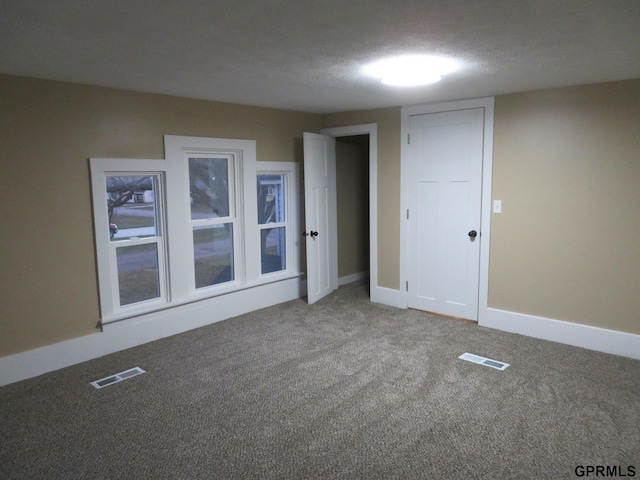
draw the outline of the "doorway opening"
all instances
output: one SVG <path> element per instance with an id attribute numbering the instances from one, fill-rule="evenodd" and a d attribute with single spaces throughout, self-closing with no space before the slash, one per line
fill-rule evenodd
<path id="1" fill-rule="evenodd" d="M 369 183 L 370 134 L 362 134 L 336 137 L 336 180 L 338 243 L 338 286 L 365 279 L 369 276 L 370 266 L 370 188 Z"/>
<path id="2" fill-rule="evenodd" d="M 304 133 L 305 199 L 306 232 L 307 260 L 307 295 L 309 303 L 313 303 L 342 285 L 360 280 L 367 280 L 370 301 L 379 302 L 377 236 L 377 123 L 321 129 L 321 134 Z M 328 233 L 318 238 L 318 229 Z"/>

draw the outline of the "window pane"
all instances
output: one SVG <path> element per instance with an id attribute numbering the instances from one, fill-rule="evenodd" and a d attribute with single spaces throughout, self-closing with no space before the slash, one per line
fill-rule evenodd
<path id="1" fill-rule="evenodd" d="M 233 224 L 227 223 L 212 226 L 198 227 L 193 228 L 195 279 L 196 288 L 201 288 L 234 280 L 233 249 Z"/>
<path id="2" fill-rule="evenodd" d="M 146 237 L 158 235 L 156 223 L 156 195 L 155 190 L 156 176 L 106 176 L 106 188 L 110 236 L 112 240 L 121 240 L 133 237 Z"/>
<path id="3" fill-rule="evenodd" d="M 286 242 L 285 227 L 278 227 L 280 228 L 266 229 L 261 230 L 261 264 L 262 274 L 284 270 L 286 269 Z"/>
<path id="4" fill-rule="evenodd" d="M 257 175 L 257 182 L 258 206 L 258 224 L 277 223 L 285 222 L 285 200 L 284 187 L 285 175 Z"/>
<path id="5" fill-rule="evenodd" d="M 229 201 L 229 162 L 227 158 L 189 158 L 190 197 L 191 205 L 191 220 L 221 217 L 226 217 L 230 216 Z"/>
<path id="6" fill-rule="evenodd" d="M 120 305 L 127 305 L 160 297 L 160 292 L 158 258 L 158 250 L 156 242 L 149 244 L 121 247 L 116 248 L 117 256 L 118 279 L 119 287 Z"/>

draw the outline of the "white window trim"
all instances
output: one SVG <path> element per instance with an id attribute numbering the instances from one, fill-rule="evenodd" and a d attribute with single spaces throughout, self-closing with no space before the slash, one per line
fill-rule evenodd
<path id="1" fill-rule="evenodd" d="M 256 162 L 254 171 L 245 178 L 247 191 L 251 185 L 254 218 L 249 220 L 255 231 L 254 237 L 255 245 L 248 246 L 248 250 L 257 253 L 251 264 L 257 267 L 251 274 L 262 280 L 270 280 L 282 278 L 289 278 L 293 275 L 299 275 L 300 267 L 299 253 L 300 249 L 300 240 L 298 236 L 299 228 L 299 216 L 298 211 L 299 199 L 297 187 L 299 185 L 298 180 L 299 164 L 291 162 Z M 257 213 L 257 191 L 256 184 L 258 175 L 285 175 L 285 221 L 267 225 L 273 229 L 282 226 L 286 227 L 286 241 L 285 252 L 286 258 L 285 263 L 287 267 L 283 270 L 262 274 L 261 267 L 261 255 L 260 232 L 267 226 L 258 224 Z"/>
<path id="2" fill-rule="evenodd" d="M 101 313 L 102 318 L 116 318 L 120 316 L 130 316 L 156 309 L 169 303 L 170 295 L 167 273 L 167 233 L 164 203 L 166 188 L 166 177 L 165 162 L 157 160 L 91 158 L 90 165 L 93 197 L 94 227 L 98 273 Z M 108 233 L 109 222 L 105 187 L 107 177 L 116 175 L 158 175 L 160 191 L 156 193 L 156 207 L 159 235 L 157 240 L 145 239 L 135 239 L 128 241 L 126 246 L 138 244 L 158 243 L 158 260 L 160 297 L 126 306 L 120 306 L 116 252 L 117 247 L 124 246 L 121 242 L 111 240 Z"/>
<path id="3" fill-rule="evenodd" d="M 300 277 L 300 242 L 297 236 L 299 229 L 299 165 L 294 162 L 256 162 L 255 141 L 166 135 L 165 140 L 165 159 L 90 159 L 93 202 L 102 326 L 179 306 L 282 281 Z M 144 302 L 120 308 L 114 302 L 113 275 L 118 276 L 110 265 L 108 226 L 105 235 L 97 226 L 108 225 L 106 198 L 103 193 L 107 174 L 112 172 L 160 174 L 164 180 L 164 199 L 160 199 L 165 210 L 158 213 L 163 216 L 162 234 L 166 247 L 163 259 L 166 272 L 166 294 L 161 302 Z M 235 155 L 237 234 L 234 227 L 234 242 L 238 242 L 236 252 L 236 276 L 234 281 L 196 290 L 193 261 L 193 246 L 188 165 L 185 159 L 191 154 L 212 156 Z M 261 275 L 260 229 L 257 223 L 257 198 L 256 179 L 258 173 L 285 174 L 288 182 L 285 199 L 287 224 L 286 270 Z"/>
<path id="4" fill-rule="evenodd" d="M 171 252 L 188 252 L 187 256 L 181 253 L 170 255 L 169 264 L 173 296 L 174 300 L 194 301 L 237 290 L 247 283 L 243 275 L 245 260 L 239 244 L 244 237 L 244 220 L 241 216 L 238 221 L 238 231 L 234 233 L 234 250 L 237 274 L 234 281 L 195 290 L 193 255 L 193 246 L 191 216 L 191 206 L 189 200 L 189 175 L 187 161 L 189 155 L 198 156 L 207 155 L 212 157 L 221 156 L 232 156 L 236 159 L 234 167 L 236 208 L 240 216 L 244 210 L 244 191 L 242 181 L 244 174 L 244 166 L 255 162 L 256 144 L 251 140 L 224 139 L 200 137 L 164 135 L 165 154 L 168 164 L 167 197 L 167 214 L 169 223 L 168 238 Z"/>
<path id="5" fill-rule="evenodd" d="M 242 181 L 242 155 L 240 151 L 231 151 L 211 149 L 195 149 L 183 150 L 183 157 L 181 161 L 186 172 L 186 184 L 183 186 L 188 205 L 190 268 L 190 277 L 191 295 L 203 295 L 208 296 L 217 292 L 235 289 L 244 284 L 244 257 L 242 252 L 244 243 L 244 209 Z M 229 186 L 229 215 L 218 219 L 196 220 L 191 219 L 191 205 L 188 200 L 190 189 L 188 162 L 188 158 L 227 158 L 229 162 L 228 176 L 230 181 Z M 234 277 L 232 281 L 196 288 L 194 259 L 195 255 L 193 240 L 193 227 L 231 223 L 233 227 L 233 263 Z"/>

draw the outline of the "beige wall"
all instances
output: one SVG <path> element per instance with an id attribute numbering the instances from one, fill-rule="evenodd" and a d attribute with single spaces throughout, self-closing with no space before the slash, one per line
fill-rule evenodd
<path id="1" fill-rule="evenodd" d="M 501 96 L 496 98 L 493 175 L 493 198 L 503 200 L 502 214 L 492 216 L 489 303 L 491 307 L 638 334 L 640 327 L 640 80 Z"/>
<path id="2" fill-rule="evenodd" d="M 337 217 L 338 235 L 338 278 L 369 271 L 369 191 L 368 187 L 369 175 L 368 136 L 365 136 L 364 143 L 356 144 L 346 143 L 343 138 L 336 138 L 336 182 L 338 213 Z"/>
<path id="3" fill-rule="evenodd" d="M 302 155 L 302 131 L 370 123 L 378 124 L 378 286 L 399 289 L 400 205 L 400 107 L 325 115 L 317 115 L 121 91 L 0 75 L 0 216 L 2 220 L 0 286 L 0 357 L 95 332 L 99 314 L 87 158 L 92 157 L 163 158 L 163 134 L 256 139 L 258 160 L 299 161 Z M 496 97 L 493 198 L 503 200 L 503 213 L 492 217 L 489 303 L 491 307 L 640 334 L 640 124 L 640 80 Z"/>
<path id="4" fill-rule="evenodd" d="M 378 252 L 378 286 L 398 290 L 399 286 L 400 237 L 399 233 L 400 223 L 400 129 L 401 111 L 400 107 L 359 111 L 331 114 L 323 116 L 323 128 L 339 127 L 372 123 L 377 123 L 378 131 L 378 189 L 377 193 L 378 203 L 378 236 L 377 240 Z"/>
<path id="5" fill-rule="evenodd" d="M 640 80 L 627 81 L 501 96 L 496 97 L 493 176 L 493 198 L 503 200 L 503 214 L 492 216 L 489 292 L 490 307 L 626 332 L 640 334 L 640 167 Z M 399 286 L 400 108 L 324 115 L 324 128 L 366 123 L 378 123 L 378 202 L 379 286 L 395 289 Z"/>
<path id="6" fill-rule="evenodd" d="M 249 139 L 257 140 L 257 160 L 276 161 L 299 161 L 302 155 L 301 140 L 303 131 L 318 132 L 321 126 L 321 116 L 317 115 L 114 90 L 0 75 L 0 216 L 2 220 L 0 284 L 0 357 L 96 332 L 99 314 L 89 179 L 88 157 L 163 158 L 163 134 Z"/>

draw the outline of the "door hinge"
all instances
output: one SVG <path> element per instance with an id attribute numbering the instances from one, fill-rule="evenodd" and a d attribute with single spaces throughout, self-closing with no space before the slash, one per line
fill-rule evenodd
<path id="1" fill-rule="evenodd" d="M 406 281 L 406 291 L 408 291 L 408 283 L 410 282 Z"/>
<path id="2" fill-rule="evenodd" d="M 410 134 L 407 134 L 407 143 L 410 144 Z"/>
<path id="3" fill-rule="evenodd" d="M 409 218 L 409 209 L 407 209 L 406 212 L 406 217 L 408 221 Z"/>

